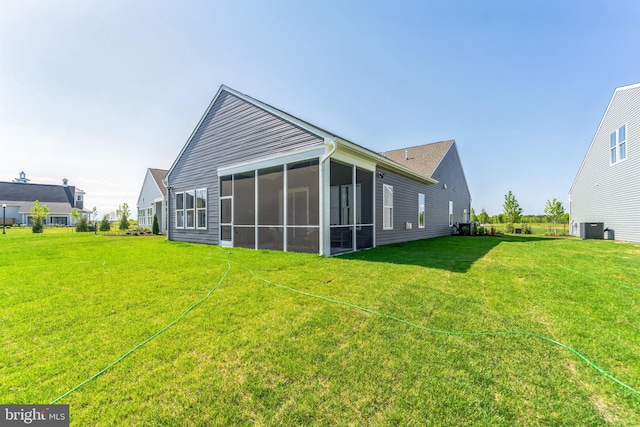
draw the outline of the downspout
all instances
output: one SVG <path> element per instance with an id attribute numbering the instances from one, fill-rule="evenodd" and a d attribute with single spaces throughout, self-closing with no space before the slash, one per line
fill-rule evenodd
<path id="1" fill-rule="evenodd" d="M 324 165 L 329 158 L 337 151 L 337 143 L 335 137 L 327 141 L 327 145 L 332 147 L 320 158 L 320 167 L 321 177 L 320 182 L 322 201 L 320 228 L 320 240 L 322 248 L 321 251 L 321 256 L 330 255 L 330 246 L 328 236 L 325 239 L 325 223 L 328 223 L 326 212 L 329 208 L 325 204 L 325 194 L 328 190 L 327 186 L 324 185 L 325 180 Z M 329 254 L 325 253 L 326 248 L 329 248 Z"/>
<path id="2" fill-rule="evenodd" d="M 170 240 L 170 220 L 169 216 L 170 208 L 169 210 L 170 202 L 170 197 L 171 189 L 168 184 L 168 178 L 166 177 L 162 179 L 163 186 L 164 185 L 167 190 L 167 195 L 166 206 L 162 206 L 165 208 L 166 234 L 166 241 Z"/>
<path id="3" fill-rule="evenodd" d="M 332 147 L 329 152 L 322 156 L 320 160 L 320 166 L 324 166 L 322 165 L 334 154 L 337 149 L 337 144 L 335 138 L 334 138 L 329 141 L 327 145 L 331 145 Z"/>

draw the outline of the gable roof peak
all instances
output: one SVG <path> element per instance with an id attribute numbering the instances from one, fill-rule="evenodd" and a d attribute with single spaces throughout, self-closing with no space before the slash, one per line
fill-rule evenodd
<path id="1" fill-rule="evenodd" d="M 632 84 L 624 86 L 617 87 L 614 92 L 631 89 L 635 88 L 640 87 L 640 82 L 638 83 Z"/>
<path id="2" fill-rule="evenodd" d="M 427 177 L 431 177 L 444 157 L 455 143 L 455 139 L 447 140 L 387 151 L 383 153 L 383 156 L 409 168 Z"/>

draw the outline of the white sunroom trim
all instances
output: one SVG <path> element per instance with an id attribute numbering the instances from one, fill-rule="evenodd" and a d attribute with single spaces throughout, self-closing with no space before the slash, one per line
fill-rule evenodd
<path id="1" fill-rule="evenodd" d="M 325 145 L 324 145 L 298 150 L 292 151 L 287 154 L 278 154 L 257 160 L 235 164 L 230 166 L 218 168 L 217 171 L 219 177 L 254 170 L 277 166 L 284 164 L 294 163 L 300 161 L 318 158 L 325 154 Z"/>
<path id="2" fill-rule="evenodd" d="M 341 152 L 339 148 L 331 157 L 331 159 L 350 165 L 354 165 L 360 168 L 371 172 L 375 172 L 377 164 L 374 162 L 368 162 L 359 157 L 353 156 L 347 153 Z"/>

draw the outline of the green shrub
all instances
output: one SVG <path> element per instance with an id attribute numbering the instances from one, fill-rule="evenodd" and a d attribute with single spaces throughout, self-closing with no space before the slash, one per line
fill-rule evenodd
<path id="1" fill-rule="evenodd" d="M 507 223 L 505 227 L 506 234 L 507 233 L 513 233 L 515 232 L 515 228 L 513 224 L 511 223 Z"/>
<path id="2" fill-rule="evenodd" d="M 108 215 L 105 215 L 103 219 L 100 223 L 99 231 L 109 231 L 111 230 L 111 226 Z"/>
<path id="3" fill-rule="evenodd" d="M 82 216 L 79 220 L 76 225 L 76 231 L 79 232 L 88 232 L 89 230 L 87 219 L 86 217 Z"/>
<path id="4" fill-rule="evenodd" d="M 154 214 L 152 227 L 152 231 L 154 235 L 156 235 L 160 234 L 160 232 L 157 215 Z"/>
<path id="5" fill-rule="evenodd" d="M 44 228 L 43 224 L 41 220 L 37 219 L 38 220 L 34 220 L 32 226 L 32 233 L 43 233 L 44 229 Z"/>
<path id="6" fill-rule="evenodd" d="M 130 226 L 130 222 L 126 216 L 122 216 L 119 222 L 119 229 L 122 230 L 128 230 Z"/>

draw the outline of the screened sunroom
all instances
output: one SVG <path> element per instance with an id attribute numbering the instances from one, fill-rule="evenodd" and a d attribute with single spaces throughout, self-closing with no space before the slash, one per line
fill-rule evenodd
<path id="1" fill-rule="evenodd" d="M 374 246 L 374 171 L 331 159 L 322 163 L 319 157 L 260 167 L 237 167 L 219 171 L 220 246 L 315 253 L 334 255 Z"/>

